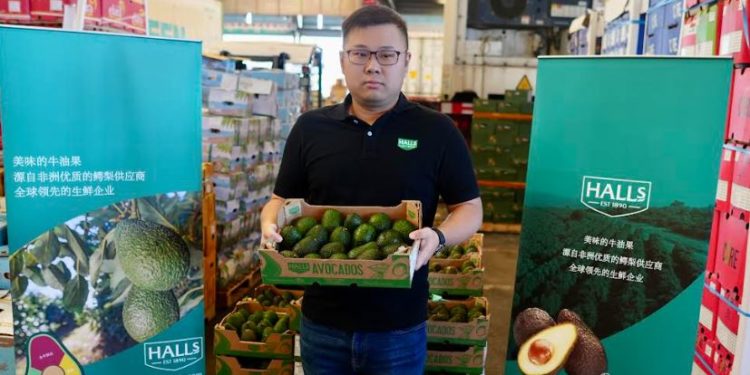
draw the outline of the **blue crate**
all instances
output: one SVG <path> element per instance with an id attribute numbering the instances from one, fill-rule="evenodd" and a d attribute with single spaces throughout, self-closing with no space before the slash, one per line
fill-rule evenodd
<path id="1" fill-rule="evenodd" d="M 665 53 L 667 55 L 677 56 L 679 53 L 680 31 L 681 27 L 680 24 L 673 27 L 667 28 L 666 32 L 666 36 L 664 37 Z"/>
<path id="2" fill-rule="evenodd" d="M 667 2 L 665 6 L 665 20 L 664 24 L 669 28 L 670 27 L 678 26 L 682 23 L 683 13 L 684 13 L 682 1 L 676 0 L 672 0 Z"/>
<path id="3" fill-rule="evenodd" d="M 646 17 L 646 36 L 647 38 L 654 35 L 657 29 L 662 28 L 665 23 L 665 14 L 666 8 L 662 6 L 652 8 L 648 9 Z"/>
<path id="4" fill-rule="evenodd" d="M 646 35 L 644 43 L 644 48 L 643 55 L 658 55 L 662 54 L 663 47 L 662 39 L 663 41 L 661 29 L 656 29 L 652 35 Z"/>

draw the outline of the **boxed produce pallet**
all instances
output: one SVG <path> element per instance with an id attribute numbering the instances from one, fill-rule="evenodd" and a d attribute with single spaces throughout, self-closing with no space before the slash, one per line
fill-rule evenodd
<path id="1" fill-rule="evenodd" d="M 216 355 L 216 375 L 290 375 L 295 374 L 295 369 L 294 362 L 290 359 L 273 359 L 269 360 L 250 358 L 246 358 Z"/>
<path id="2" fill-rule="evenodd" d="M 301 307 L 304 290 L 299 290 L 281 289 L 271 285 L 261 285 L 255 289 L 251 297 L 246 297 L 242 302 L 255 303 L 264 307 L 264 309 L 286 314 L 289 318 L 289 328 L 297 333 L 300 329 L 301 320 L 302 316 Z"/>
<path id="3" fill-rule="evenodd" d="M 743 295 L 745 270 L 745 262 L 747 253 L 748 233 L 748 223 L 747 218 L 744 213 L 732 215 L 730 214 L 723 216 L 719 226 L 719 230 L 717 248 L 719 253 L 715 255 L 714 271 L 720 286 L 720 294 L 727 300 L 737 306 L 741 304 Z"/>
<path id="4" fill-rule="evenodd" d="M 239 76 L 237 73 L 231 72 L 227 72 L 223 70 L 216 70 L 207 68 L 202 70 L 202 86 L 205 88 L 218 88 L 226 90 L 235 90 L 238 88 Z"/>
<path id="5" fill-rule="evenodd" d="M 728 124 L 725 139 L 737 144 L 746 144 L 750 143 L 750 70 L 743 68 L 734 69 L 733 73 L 730 100 Z"/>
<path id="6" fill-rule="evenodd" d="M 714 4 L 706 7 L 702 7 L 698 12 L 697 31 L 696 35 L 697 39 L 697 56 L 714 56 L 718 53 L 717 34 L 717 21 L 718 5 Z"/>
<path id="7" fill-rule="evenodd" d="M 472 374 L 483 374 L 486 356 L 486 347 L 466 346 L 460 345 L 428 344 L 426 368 L 427 371 L 441 371 L 453 373 Z"/>
<path id="8" fill-rule="evenodd" d="M 422 226 L 421 202 L 417 201 L 402 201 L 399 205 L 391 207 L 364 206 L 360 207 L 338 206 L 312 206 L 300 199 L 286 200 L 283 208 L 279 213 L 278 222 L 284 242 L 275 245 L 279 250 L 261 249 L 263 283 L 283 285 L 310 285 L 314 284 L 345 286 L 407 288 L 411 285 L 419 245 L 419 241 L 408 247 L 408 233 Z"/>
<path id="9" fill-rule="evenodd" d="M 729 198 L 731 211 L 737 214 L 744 214 L 746 221 L 750 214 L 750 153 L 744 151 L 736 151 L 732 177 L 731 192 Z"/>
<path id="10" fill-rule="evenodd" d="M 697 37 L 698 15 L 694 13 L 686 12 L 682 22 L 682 32 L 679 56 L 697 56 Z"/>
<path id="11" fill-rule="evenodd" d="M 431 262 L 428 278 L 431 293 L 444 295 L 465 296 L 481 296 L 483 292 L 483 282 L 484 270 L 480 257 L 476 257 L 469 260 L 447 260 L 439 263 Z"/>
<path id="12" fill-rule="evenodd" d="M 476 233 L 467 240 L 460 244 L 447 246 L 444 250 L 434 256 L 430 261 L 430 263 L 439 264 L 447 264 L 446 262 L 453 260 L 461 260 L 465 261 L 477 258 L 481 258 L 482 254 L 484 234 Z"/>
<path id="13" fill-rule="evenodd" d="M 427 332 L 428 342 L 482 346 L 486 346 L 490 323 L 489 306 L 487 299 L 482 297 L 474 297 L 462 301 L 456 300 L 441 300 L 429 302 L 428 307 L 430 314 L 427 324 Z"/>
<path id="14" fill-rule="evenodd" d="M 731 190 L 733 183 L 734 168 L 736 156 L 735 157 L 736 151 L 726 148 L 722 152 L 722 158 L 720 166 L 718 184 L 717 182 L 716 205 L 716 209 L 727 212 L 730 208 L 730 202 Z"/>
<path id="15" fill-rule="evenodd" d="M 290 317 L 286 314 L 264 309 L 260 304 L 253 302 L 240 301 L 233 311 L 222 319 L 220 323 L 215 326 L 214 347 L 216 355 L 224 355 L 260 358 L 275 358 L 292 359 L 294 351 L 294 339 L 295 333 L 289 329 Z"/>
<path id="16" fill-rule="evenodd" d="M 207 93 L 207 103 L 205 104 L 211 114 L 223 116 L 232 116 L 243 117 L 251 114 L 252 96 L 246 93 L 234 90 L 226 90 L 215 88 L 210 88 L 203 91 Z"/>
<path id="17" fill-rule="evenodd" d="M 7 23 L 27 23 L 31 18 L 29 0 L 0 0 L 0 22 Z"/>
<path id="18" fill-rule="evenodd" d="M 698 332 L 695 351 L 703 360 L 712 365 L 713 361 L 714 352 L 716 348 L 716 328 L 719 298 L 708 289 L 704 287 L 699 316 L 699 321 Z"/>

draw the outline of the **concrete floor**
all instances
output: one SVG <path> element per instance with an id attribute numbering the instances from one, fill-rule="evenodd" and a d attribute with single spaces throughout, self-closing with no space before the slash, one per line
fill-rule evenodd
<path id="1" fill-rule="evenodd" d="M 491 318 L 488 342 L 488 350 L 486 362 L 486 375 L 504 375 L 504 366 L 509 329 L 510 313 L 512 306 L 517 257 L 519 244 L 519 236 L 510 234 L 485 234 L 483 262 L 485 269 L 485 281 L 484 296 L 489 300 Z M 206 325 L 207 365 L 207 374 L 215 374 L 215 359 L 213 355 L 213 325 L 217 322 L 212 322 Z M 227 312 L 219 312 L 218 317 L 223 316 Z"/>

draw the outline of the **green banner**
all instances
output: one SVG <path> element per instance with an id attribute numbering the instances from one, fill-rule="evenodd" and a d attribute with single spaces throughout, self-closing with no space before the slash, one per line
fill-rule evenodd
<path id="1" fill-rule="evenodd" d="M 690 374 L 712 217 L 732 64 L 730 59 L 620 58 L 540 58 L 523 222 L 505 374 L 556 372 L 581 375 L 619 374 Z"/>
<path id="2" fill-rule="evenodd" d="M 201 103 L 200 80 L 201 48 L 200 43 L 96 33 L 69 32 L 56 30 L 0 27 L 0 108 L 2 116 L 5 172 L 17 374 L 71 374 L 156 373 L 187 374 L 203 373 L 205 366 L 204 350 L 201 191 Z"/>

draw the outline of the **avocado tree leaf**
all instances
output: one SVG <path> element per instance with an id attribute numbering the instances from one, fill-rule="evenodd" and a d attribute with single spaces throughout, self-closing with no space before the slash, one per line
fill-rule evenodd
<path id="1" fill-rule="evenodd" d="M 27 267 L 23 270 L 22 274 L 29 278 L 33 282 L 37 285 L 41 287 L 47 286 L 47 285 L 42 275 L 42 271 L 40 265 L 34 265 L 36 266 Z"/>
<path id="2" fill-rule="evenodd" d="M 27 247 L 22 251 L 23 255 L 24 267 L 31 267 L 35 266 L 39 264 L 36 258 Z"/>
<path id="3" fill-rule="evenodd" d="M 72 277 L 72 273 L 64 262 L 59 262 L 53 265 L 53 266 L 60 270 L 65 277 L 66 282 Z"/>
<path id="4" fill-rule="evenodd" d="M 110 295 L 111 301 L 105 304 L 105 309 L 110 307 L 118 304 L 123 303 L 129 292 L 131 288 L 132 284 L 129 279 L 125 278 L 120 281 L 117 285 L 114 290 Z"/>
<path id="5" fill-rule="evenodd" d="M 63 307 L 70 312 L 82 311 L 88 297 L 89 289 L 88 283 L 84 277 L 78 274 L 77 276 L 68 281 L 65 286 L 63 292 Z"/>
<path id="6" fill-rule="evenodd" d="M 9 268 L 11 277 L 16 277 L 22 272 L 25 265 L 24 262 L 24 255 L 25 251 L 20 251 L 15 253 L 9 257 Z"/>
<path id="7" fill-rule="evenodd" d="M 88 266 L 91 283 L 95 286 L 97 284 L 104 259 L 104 246 L 106 245 L 103 241 L 98 248 L 95 250 L 89 258 L 89 264 Z"/>
<path id="8" fill-rule="evenodd" d="M 107 266 L 112 268 L 110 279 L 110 285 L 118 285 L 123 279 L 127 279 L 125 274 L 118 260 L 116 259 L 110 261 L 106 261 Z"/>
<path id="9" fill-rule="evenodd" d="M 49 267 L 45 267 L 41 272 L 43 278 L 47 286 L 51 287 L 58 290 L 63 291 L 65 287 L 67 282 L 69 281 L 69 276 L 67 279 L 64 272 L 60 270 L 57 266 L 53 265 Z"/>
<path id="10" fill-rule="evenodd" d="M 28 280 L 25 276 L 21 275 L 17 275 L 13 280 L 11 284 L 11 292 L 13 297 L 16 298 L 22 295 L 25 291 L 28 285 Z"/>
<path id="11" fill-rule="evenodd" d="M 163 216 L 161 212 L 156 208 L 148 201 L 144 199 L 138 199 L 137 204 L 139 213 L 142 220 L 148 221 L 163 225 L 177 232 L 176 228 Z"/>
<path id="12" fill-rule="evenodd" d="M 41 265 L 47 266 L 58 257 L 60 250 L 60 243 L 53 230 L 49 230 L 37 238 L 30 251 Z"/>
<path id="13" fill-rule="evenodd" d="M 75 256 L 73 257 L 76 261 L 76 267 L 77 271 L 85 276 L 89 275 L 89 254 L 88 247 L 80 237 L 78 233 L 63 225 L 66 239 L 70 250 Z"/>

